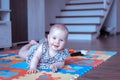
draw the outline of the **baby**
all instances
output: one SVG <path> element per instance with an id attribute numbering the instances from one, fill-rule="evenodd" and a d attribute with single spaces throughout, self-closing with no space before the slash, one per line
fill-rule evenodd
<path id="1" fill-rule="evenodd" d="M 50 30 L 48 36 L 47 34 L 47 39 L 40 44 L 39 45 L 36 41 L 32 40 L 29 42 L 30 43 L 26 45 L 21 48 L 18 54 L 19 54 L 19 56 L 27 60 L 25 61 L 28 63 L 29 67 L 28 73 L 35 73 L 42 69 L 50 69 L 54 72 L 55 72 L 59 69 L 60 69 L 64 66 L 65 62 L 64 62 L 67 57 L 70 56 L 70 55 L 67 49 L 64 49 L 65 46 L 67 42 L 68 38 L 68 30 L 65 25 L 61 24 L 56 24 L 52 26 Z"/>

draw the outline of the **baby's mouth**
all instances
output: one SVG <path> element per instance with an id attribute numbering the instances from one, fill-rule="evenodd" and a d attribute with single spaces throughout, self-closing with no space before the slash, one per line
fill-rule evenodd
<path id="1" fill-rule="evenodd" d="M 54 45 L 54 47 L 58 48 L 59 46 L 58 45 Z"/>

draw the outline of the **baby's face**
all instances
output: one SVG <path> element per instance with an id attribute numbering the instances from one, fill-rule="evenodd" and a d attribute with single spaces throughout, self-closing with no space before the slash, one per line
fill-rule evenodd
<path id="1" fill-rule="evenodd" d="M 55 29 L 51 32 L 50 33 L 48 36 L 48 41 L 49 45 L 51 48 L 52 49 L 56 51 L 60 51 L 60 50 L 64 49 L 64 47 L 67 41 L 67 33 L 65 31 L 57 29 Z"/>

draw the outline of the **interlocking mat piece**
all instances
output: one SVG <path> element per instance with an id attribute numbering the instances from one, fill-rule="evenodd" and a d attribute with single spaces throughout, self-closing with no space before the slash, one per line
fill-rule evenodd
<path id="1" fill-rule="evenodd" d="M 89 71 L 98 66 L 114 55 L 118 53 L 114 51 L 101 51 L 91 50 L 87 50 L 87 55 L 83 56 L 72 56 L 68 58 L 65 62 L 66 65 L 65 65 L 63 69 L 61 69 L 54 73 L 50 70 L 42 70 L 39 72 L 35 74 L 27 74 L 28 66 L 24 60 L 17 55 L 18 51 L 19 50 L 7 50 L 9 51 L 0 52 L 0 80 L 74 80 L 78 78 L 80 76 L 82 76 Z"/>

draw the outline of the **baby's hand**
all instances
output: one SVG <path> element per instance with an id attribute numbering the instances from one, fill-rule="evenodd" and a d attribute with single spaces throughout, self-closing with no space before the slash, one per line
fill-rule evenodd
<path id="1" fill-rule="evenodd" d="M 28 74 L 35 73 L 39 72 L 39 70 L 37 69 L 31 69 L 27 71 Z"/>
<path id="2" fill-rule="evenodd" d="M 56 72 L 57 71 L 57 67 L 53 64 L 52 65 L 51 63 L 50 68 L 53 72 Z"/>
<path id="3" fill-rule="evenodd" d="M 38 43 L 34 40 L 32 40 L 28 43 L 32 45 L 36 44 Z"/>

